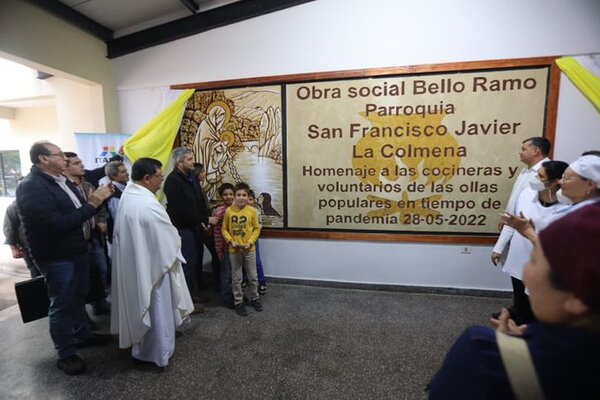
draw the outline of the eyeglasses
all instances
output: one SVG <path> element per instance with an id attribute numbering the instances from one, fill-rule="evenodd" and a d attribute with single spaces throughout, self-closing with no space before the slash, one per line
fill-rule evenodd
<path id="1" fill-rule="evenodd" d="M 43 154 L 46 156 L 58 156 L 63 158 L 65 157 L 64 153 L 60 152 L 62 153 L 55 153 Z"/>
<path id="2" fill-rule="evenodd" d="M 150 178 L 155 177 L 159 177 L 157 178 L 163 179 L 164 177 L 163 173 L 161 172 L 153 174 L 148 174 L 148 175 Z"/>

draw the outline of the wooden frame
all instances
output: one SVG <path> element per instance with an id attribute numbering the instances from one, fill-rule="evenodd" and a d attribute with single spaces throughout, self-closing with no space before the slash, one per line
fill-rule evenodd
<path id="1" fill-rule="evenodd" d="M 487 71 L 509 69 L 513 68 L 548 67 L 548 76 L 544 128 L 544 135 L 552 144 L 554 140 L 560 79 L 560 71 L 555 62 L 556 56 L 531 58 L 479 61 L 383 68 L 296 74 L 240 79 L 172 85 L 170 89 L 195 89 L 200 90 L 223 89 L 266 85 L 287 84 L 358 78 L 364 78 L 454 72 L 465 72 L 481 70 Z M 365 241 L 414 242 L 460 244 L 490 244 L 495 242 L 497 235 L 482 234 L 474 235 L 456 235 L 423 233 L 398 233 L 330 231 L 318 231 L 287 228 L 283 229 L 263 229 L 263 237 L 283 238 L 327 239 Z"/>

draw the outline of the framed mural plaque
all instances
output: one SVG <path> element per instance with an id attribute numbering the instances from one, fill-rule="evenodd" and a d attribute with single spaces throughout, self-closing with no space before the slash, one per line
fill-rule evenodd
<path id="1" fill-rule="evenodd" d="M 219 186 L 225 182 L 235 184 L 243 181 L 249 184 L 256 196 L 262 212 L 261 216 L 263 227 L 284 228 L 283 210 L 284 206 L 281 98 L 281 86 L 259 86 L 234 89 L 196 91 L 187 103 L 179 131 L 180 144 L 193 150 L 197 161 L 203 164 L 206 172 L 204 189 L 209 199 L 216 200 Z"/>
<path id="2" fill-rule="evenodd" d="M 519 160 L 518 151 L 523 141 L 534 136 L 544 136 L 553 142 L 558 92 L 559 74 L 552 57 L 542 58 L 475 62 L 281 76 L 174 86 L 173 89 L 196 88 L 196 92 L 188 103 L 179 132 L 180 143 L 193 149 L 198 159 L 207 169 L 207 191 L 213 199 L 219 183 L 246 181 L 256 191 L 263 213 L 263 224 L 269 236 L 470 243 L 491 243 L 497 235 L 498 214 L 505 208 L 513 183 L 523 166 Z"/>

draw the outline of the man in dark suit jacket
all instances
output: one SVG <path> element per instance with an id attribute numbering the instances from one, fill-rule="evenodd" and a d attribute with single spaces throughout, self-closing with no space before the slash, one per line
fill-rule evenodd
<path id="1" fill-rule="evenodd" d="M 112 186 L 102 186 L 92 193 L 87 201 L 78 195 L 78 189 L 62 174 L 67 165 L 64 155 L 59 147 L 49 142 L 37 142 L 30 148 L 30 157 L 33 164 L 30 172 L 17 188 L 17 204 L 32 255 L 45 278 L 50 300 L 49 314 L 50 334 L 58 354 L 57 367 L 70 375 L 82 374 L 86 369 L 86 364 L 75 352 L 75 348 L 110 342 L 110 335 L 91 334 L 86 323 L 85 302 L 89 284 L 89 266 L 88 243 L 90 231 L 89 221 L 96 213 L 98 208 L 112 193 Z"/>
<path id="2" fill-rule="evenodd" d="M 202 283 L 201 275 L 202 271 L 203 245 L 202 234 L 203 226 L 214 225 L 217 220 L 210 215 L 210 211 L 203 195 L 197 179 L 193 174 L 195 158 L 191 149 L 181 147 L 173 150 L 172 157 L 174 164 L 174 170 L 167 176 L 163 189 L 167 199 L 167 212 L 173 224 L 177 228 L 182 240 L 182 253 L 187 262 L 183 267 L 189 290 L 193 295 L 195 282 L 201 287 Z M 196 296 L 192 296 L 195 302 L 204 302 Z"/>

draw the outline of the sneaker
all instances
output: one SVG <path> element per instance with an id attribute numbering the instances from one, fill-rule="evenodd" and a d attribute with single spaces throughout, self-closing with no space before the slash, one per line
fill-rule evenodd
<path id="1" fill-rule="evenodd" d="M 89 338 L 84 341 L 76 343 L 75 346 L 78 349 L 107 344 L 112 341 L 112 335 L 106 334 L 92 333 Z"/>
<path id="2" fill-rule="evenodd" d="M 81 374 L 86 371 L 87 367 L 85 361 L 75 354 L 58 360 L 56 366 L 61 370 L 68 375 L 77 375 Z"/>
<path id="3" fill-rule="evenodd" d="M 262 304 L 259 299 L 256 299 L 251 301 L 251 305 L 255 310 L 255 311 L 259 312 L 263 311 L 263 307 Z"/>
<path id="4" fill-rule="evenodd" d="M 267 292 L 267 288 L 266 284 L 264 285 L 259 285 L 258 288 L 258 294 L 263 295 L 265 295 Z"/>
<path id="5" fill-rule="evenodd" d="M 234 308 L 235 312 L 240 316 L 247 316 L 248 314 L 246 309 L 242 302 L 241 304 L 236 304 Z"/>

